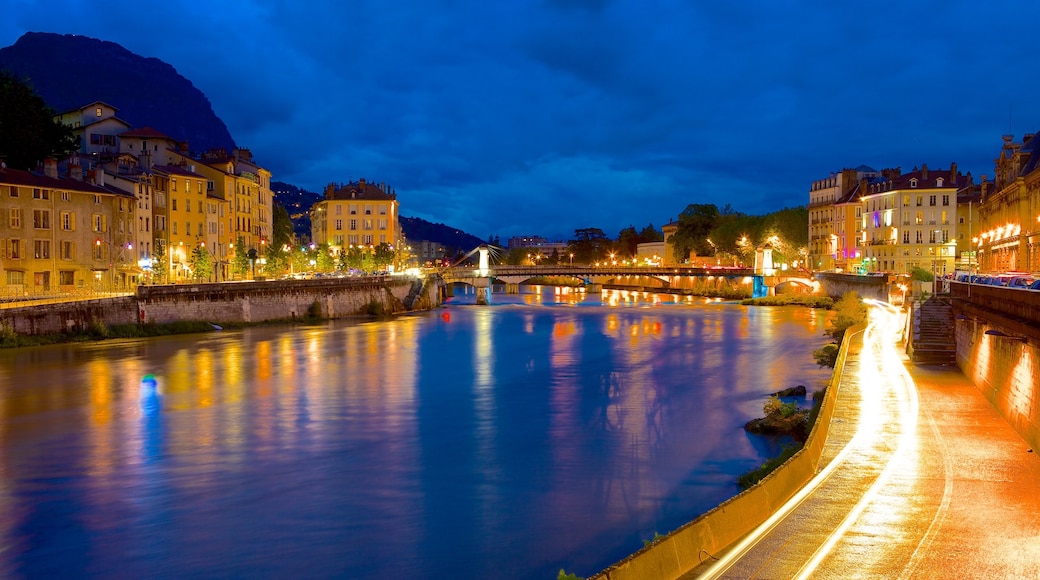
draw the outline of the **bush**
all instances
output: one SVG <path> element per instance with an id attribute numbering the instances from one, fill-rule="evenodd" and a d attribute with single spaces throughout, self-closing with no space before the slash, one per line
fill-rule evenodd
<path id="1" fill-rule="evenodd" d="M 813 356 L 817 364 L 822 367 L 834 368 L 839 352 L 839 345 L 831 343 L 813 351 Z"/>
<path id="2" fill-rule="evenodd" d="M 829 309 L 833 307 L 835 303 L 833 299 L 827 296 L 822 296 L 802 294 L 786 294 L 782 295 L 748 299 L 742 301 L 741 305 L 766 306 L 786 306 L 790 305 L 799 306 L 806 306 L 812 308 L 818 308 Z"/>
<path id="3" fill-rule="evenodd" d="M 847 328 L 858 324 L 866 319 L 867 313 L 867 309 L 856 292 L 851 291 L 844 294 L 834 305 L 835 317 L 831 320 L 827 333 L 840 343 Z"/>
<path id="4" fill-rule="evenodd" d="M 739 476 L 737 482 L 740 487 L 745 490 L 749 488 L 764 478 L 770 473 L 794 455 L 797 451 L 801 449 L 801 445 L 795 444 L 790 444 L 784 446 L 781 452 L 778 456 L 765 461 L 762 466 Z"/>

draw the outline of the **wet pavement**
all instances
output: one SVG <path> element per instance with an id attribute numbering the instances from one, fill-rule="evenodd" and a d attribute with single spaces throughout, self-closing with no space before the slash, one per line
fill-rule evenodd
<path id="1" fill-rule="evenodd" d="M 687 578 L 1040 578 L 1040 458 L 983 397 L 957 367 L 912 366 L 898 343 L 902 314 L 874 308 L 871 327 L 853 337 L 819 474 L 809 485 L 813 491 L 781 510 L 787 514 L 768 522 L 712 562 L 683 577 Z"/>

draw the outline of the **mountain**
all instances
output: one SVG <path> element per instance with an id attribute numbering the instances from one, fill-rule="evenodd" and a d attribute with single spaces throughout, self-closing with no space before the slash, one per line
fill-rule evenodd
<path id="1" fill-rule="evenodd" d="M 399 220 L 406 239 L 411 242 L 428 241 L 456 250 L 466 252 L 485 242 L 478 237 L 441 223 L 432 223 L 422 219 L 400 216 Z M 304 190 L 294 185 L 278 181 L 272 181 L 271 187 L 274 194 L 274 201 L 286 208 L 293 223 L 293 229 L 298 237 L 310 238 L 310 221 L 309 212 L 313 204 L 322 199 L 322 195 Z"/>
<path id="2" fill-rule="evenodd" d="M 118 109 L 118 117 L 135 127 L 150 126 L 180 141 L 187 141 L 191 150 L 202 151 L 213 148 L 234 149 L 235 143 L 223 121 L 218 118 L 206 96 L 168 64 L 156 58 L 146 58 L 132 53 L 116 43 L 75 35 L 29 32 L 17 40 L 14 45 L 0 49 L 0 69 L 6 69 L 18 77 L 29 79 L 33 87 L 49 106 L 59 113 L 78 108 L 100 100 Z"/>
<path id="3" fill-rule="evenodd" d="M 399 220 L 406 239 L 411 242 L 424 241 L 434 242 L 453 249 L 464 252 L 471 250 L 486 242 L 480 238 L 444 224 L 429 222 L 420 218 L 412 218 L 400 216 Z"/>

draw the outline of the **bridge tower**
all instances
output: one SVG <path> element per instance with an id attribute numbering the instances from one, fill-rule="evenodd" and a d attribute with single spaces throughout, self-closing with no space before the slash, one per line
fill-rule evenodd
<path id="1" fill-rule="evenodd" d="M 477 305 L 488 305 L 491 301 L 492 284 L 489 272 L 489 249 L 487 245 L 482 245 L 478 247 L 479 256 L 477 277 L 475 281 L 476 299 Z"/>
<path id="2" fill-rule="evenodd" d="M 775 295 L 775 288 L 777 284 L 776 271 L 772 256 L 773 249 L 770 243 L 766 243 L 756 248 L 755 259 L 755 273 L 761 277 L 761 290 L 759 287 L 759 282 L 756 278 L 754 293 L 755 297 L 764 296 L 771 296 Z"/>

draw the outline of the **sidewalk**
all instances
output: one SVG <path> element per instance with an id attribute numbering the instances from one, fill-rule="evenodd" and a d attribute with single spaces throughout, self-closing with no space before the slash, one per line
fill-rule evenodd
<path id="1" fill-rule="evenodd" d="M 907 368 L 917 387 L 920 404 L 918 426 L 920 479 L 931 500 L 938 499 L 938 507 L 925 540 L 915 552 L 903 573 L 904 577 L 991 578 L 1040 578 L 1040 454 L 1028 446 L 957 367 L 917 366 L 908 364 Z"/>

